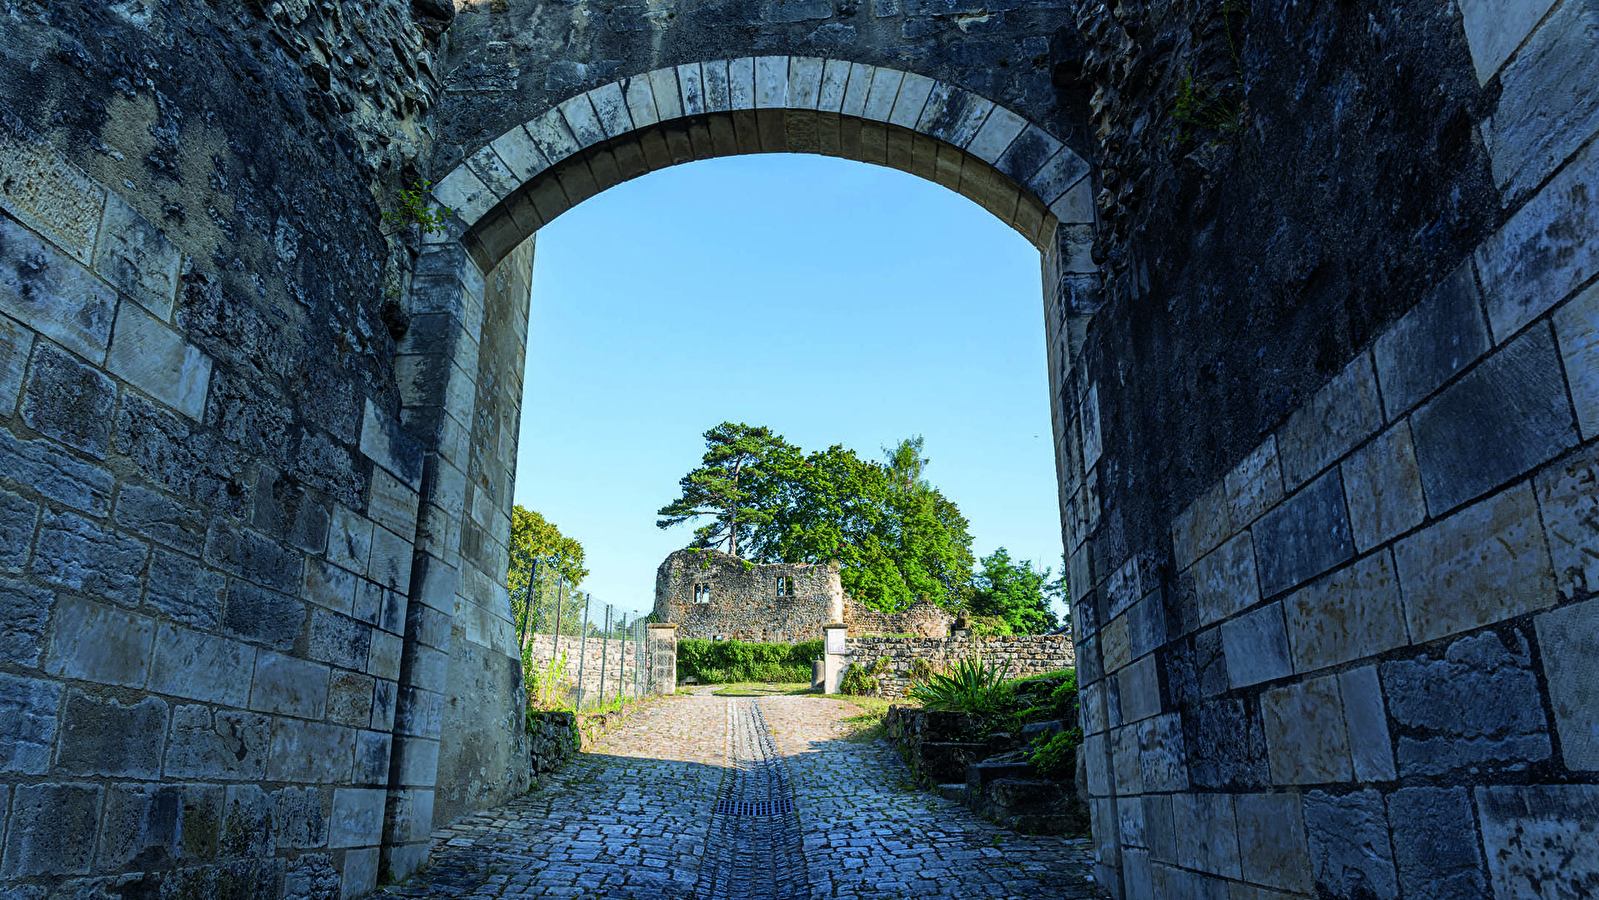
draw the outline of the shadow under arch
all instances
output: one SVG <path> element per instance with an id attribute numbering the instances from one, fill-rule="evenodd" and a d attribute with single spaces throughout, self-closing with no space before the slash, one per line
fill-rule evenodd
<path id="1" fill-rule="evenodd" d="M 519 712 L 508 696 L 495 695 L 470 734 L 444 728 L 449 709 L 483 702 L 489 669 L 502 674 L 498 694 L 519 694 L 522 678 L 505 581 L 516 448 L 503 423 L 519 419 L 529 297 L 505 286 L 531 282 L 531 239 L 542 226 L 599 191 L 658 169 L 701 159 L 766 152 L 817 153 L 897 168 L 955 190 L 980 204 L 1039 248 L 1049 381 L 1059 484 L 1073 484 L 1077 465 L 1063 437 L 1066 424 L 1095 402 L 1083 379 L 1067 375 L 1098 300 L 1099 280 L 1092 257 L 1094 210 L 1090 166 L 1055 135 L 1007 108 L 958 86 L 899 70 L 815 57 L 760 56 L 673 66 L 635 75 L 568 98 L 477 149 L 434 186 L 435 212 L 449 207 L 444 233 L 425 237 L 405 300 L 410 327 L 395 349 L 403 431 L 421 443 L 424 466 L 384 817 L 382 865 L 391 877 L 404 877 L 426 862 L 437 796 L 451 796 L 441 815 L 459 806 L 465 769 L 483 772 L 485 748 L 499 747 L 510 760 L 520 751 Z M 483 806 L 514 794 L 515 776 L 503 773 L 465 788 Z"/>

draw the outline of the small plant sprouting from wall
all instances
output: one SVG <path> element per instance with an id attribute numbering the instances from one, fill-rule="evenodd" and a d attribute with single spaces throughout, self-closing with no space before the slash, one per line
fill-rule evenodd
<path id="1" fill-rule="evenodd" d="M 424 234 L 436 234 L 445 232 L 447 218 L 455 213 L 453 209 L 442 206 L 436 211 L 429 207 L 431 181 L 421 180 L 413 183 L 412 188 L 398 190 L 396 208 L 383 212 L 382 219 L 384 224 L 402 228 L 414 225 L 420 226 Z"/>
<path id="2" fill-rule="evenodd" d="M 1220 7 L 1230 60 L 1230 73 L 1228 77 L 1209 83 L 1202 83 L 1190 71 L 1179 81 L 1173 113 L 1178 126 L 1175 137 L 1177 142 L 1185 143 L 1200 137 L 1201 132 L 1211 132 L 1213 144 L 1227 143 L 1243 128 L 1245 117 L 1244 82 L 1240 49 L 1241 36 L 1234 33 L 1241 25 L 1248 12 L 1239 0 L 1228 0 Z"/>

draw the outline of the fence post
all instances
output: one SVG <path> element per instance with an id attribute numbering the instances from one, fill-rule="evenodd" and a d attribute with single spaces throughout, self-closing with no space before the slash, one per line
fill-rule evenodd
<path id="1" fill-rule="evenodd" d="M 533 588 L 539 575 L 539 566 L 536 558 L 531 563 L 527 587 L 524 591 L 522 618 L 518 632 L 518 639 L 519 659 L 525 658 L 530 638 L 530 634 L 534 632 L 532 604 L 534 596 Z"/>
<path id="2" fill-rule="evenodd" d="M 584 612 L 580 634 L 581 638 L 578 682 L 577 687 L 578 697 L 575 707 L 581 711 L 586 699 L 585 673 L 586 669 L 586 646 L 591 602 L 586 600 L 584 604 Z"/>
<path id="3" fill-rule="evenodd" d="M 676 689 L 677 625 L 670 623 L 653 623 L 648 623 L 646 643 L 649 665 L 647 686 L 649 693 L 659 695 L 672 695 Z"/>
<path id="4" fill-rule="evenodd" d="M 840 694 L 840 688 L 845 669 L 848 663 L 847 654 L 847 625 L 840 623 L 831 623 L 823 626 L 824 642 L 823 693 L 828 694 Z"/>
<path id="5" fill-rule="evenodd" d="M 554 636 L 554 645 L 551 658 L 559 659 L 560 649 L 560 642 L 563 614 L 564 575 L 557 569 L 558 588 L 557 593 L 557 603 Z M 566 674 L 563 669 L 562 676 Z"/>
<path id="6" fill-rule="evenodd" d="M 602 706 L 606 701 L 606 681 L 608 653 L 612 620 L 612 605 L 608 603 L 605 608 L 605 625 L 601 635 L 601 653 L 599 699 Z"/>

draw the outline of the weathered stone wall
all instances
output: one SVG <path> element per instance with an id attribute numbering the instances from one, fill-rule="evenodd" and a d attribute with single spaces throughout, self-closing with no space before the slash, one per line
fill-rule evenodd
<path id="1" fill-rule="evenodd" d="M 1081 5 L 1077 45 L 1062 80 L 1091 87 L 1100 148 L 1098 247 L 1107 280 L 1097 308 L 1066 296 L 1052 312 L 1057 436 L 1101 881 L 1124 897 L 1205 896 L 1243 890 L 1342 898 L 1581 894 L 1599 875 L 1589 834 L 1596 799 L 1594 650 L 1599 618 L 1590 561 L 1599 541 L 1594 405 L 1599 296 L 1594 287 L 1597 95 L 1567 86 L 1599 79 L 1599 10 L 1592 2 L 1373 3 Z M 1237 73 L 1236 128 L 1184 137 L 1176 113 L 1185 85 L 1220 86 Z"/>
<path id="2" fill-rule="evenodd" d="M 474 416 L 465 437 L 469 448 L 461 492 L 462 510 L 441 517 L 447 543 L 459 546 L 461 584 L 448 615 L 421 603 L 412 608 L 415 632 L 428 645 L 448 625 L 448 640 L 436 647 L 448 654 L 448 671 L 438 700 L 441 704 L 434 821 L 442 825 L 487 805 L 502 802 L 525 790 L 530 784 L 521 724 L 525 709 L 523 678 L 506 585 L 509 564 L 510 508 L 515 479 L 516 442 L 520 429 L 523 368 L 533 261 L 532 240 L 513 252 L 485 281 L 483 317 L 499 326 L 484 330 L 475 352 L 478 369 Z M 432 317 L 419 316 L 401 351 L 431 343 Z M 440 664 L 432 649 L 414 649 L 419 667 Z M 455 476 L 436 464 L 440 479 Z"/>
<path id="3" fill-rule="evenodd" d="M 873 637 L 850 635 L 846 643 L 851 665 L 872 670 L 880 660 L 888 660 L 885 669 L 877 675 L 879 686 L 878 696 L 901 697 L 907 695 L 915 674 L 926 667 L 942 670 L 964 659 L 980 659 L 990 665 L 1004 668 L 1009 679 L 1076 667 L 1076 655 L 1070 637 L 1061 635 L 931 638 Z"/>
<path id="4" fill-rule="evenodd" d="M 581 734 L 574 713 L 562 711 L 530 711 L 527 715 L 529 736 L 528 741 L 531 775 L 535 778 L 558 770 L 580 750 Z"/>
<path id="5" fill-rule="evenodd" d="M 679 550 L 668 556 L 657 570 L 655 619 L 678 625 L 677 639 L 740 640 L 754 642 L 796 642 L 819 639 L 823 624 L 839 621 L 844 616 L 844 597 L 836 565 L 758 565 L 717 550 Z M 695 601 L 696 586 L 709 586 L 710 601 Z M 779 578 L 789 579 L 789 595 L 779 595 Z"/>
<path id="6" fill-rule="evenodd" d="M 679 625 L 679 639 L 727 639 L 760 642 L 796 642 L 820 639 L 824 624 L 844 621 L 852 634 L 911 634 L 935 638 L 947 637 L 954 617 L 930 602 L 920 602 L 897 614 L 884 613 L 861 606 L 843 592 L 837 566 L 825 565 L 755 564 L 716 550 L 689 550 L 674 551 L 658 569 L 654 612 L 657 619 Z M 710 587 L 709 603 L 695 600 L 698 586 Z M 778 579 L 789 578 L 789 595 L 779 595 Z"/>
<path id="7" fill-rule="evenodd" d="M 851 602 L 846 594 L 843 621 L 852 635 L 911 635 L 929 638 L 945 638 L 949 636 L 951 626 L 955 621 L 955 617 L 931 602 L 923 600 L 898 613 L 884 613 Z"/>
<path id="8" fill-rule="evenodd" d="M 430 147 L 421 119 L 441 89 L 432 72 L 439 22 L 415 20 L 410 2 L 251 4 L 15 2 L 0 4 L 0 502 L 0 593 L 5 609 L 0 736 L 0 893 L 19 896 L 118 894 L 330 897 L 358 893 L 378 878 L 424 452 L 400 427 L 394 337 L 403 330 L 404 240 L 381 231 L 379 213 Z"/>
<path id="9" fill-rule="evenodd" d="M 569 635 L 561 635 L 557 654 L 555 635 L 550 634 L 531 635 L 530 645 L 535 673 L 542 675 L 554 662 L 560 683 L 566 687 L 570 702 L 591 705 L 615 698 L 640 696 L 648 690 L 647 671 L 640 673 L 640 667 L 649 665 L 647 655 L 641 655 L 641 642 L 632 638 L 586 639 Z"/>
<path id="10" fill-rule="evenodd" d="M 666 67 L 684 66 L 699 83 L 701 63 L 768 54 L 799 54 L 887 68 L 954 83 L 1018 112 L 1086 155 L 1090 139 L 1074 95 L 1066 104 L 1052 81 L 1050 51 L 1057 31 L 1068 22 L 1073 0 L 1015 0 L 975 5 L 937 0 L 807 0 L 728 3 L 721 0 L 678 0 L 668 5 L 588 0 L 560 4 L 510 0 L 464 7 L 452 32 L 455 50 L 448 57 L 449 92 L 440 113 L 440 162 L 456 163 L 514 127 L 583 92 L 617 80 Z M 707 71 L 705 85 L 726 77 Z"/>

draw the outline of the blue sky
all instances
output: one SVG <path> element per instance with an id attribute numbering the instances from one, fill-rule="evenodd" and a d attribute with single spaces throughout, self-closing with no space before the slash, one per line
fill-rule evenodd
<path id="1" fill-rule="evenodd" d="M 681 165 L 616 187 L 572 209 L 538 233 L 515 502 L 539 511 L 584 545 L 591 574 L 582 585 L 598 599 L 636 612 L 650 609 L 657 564 L 691 538 L 690 526 L 656 529 L 654 511 L 677 496 L 678 481 L 702 456 L 704 431 L 725 419 L 768 426 L 808 451 L 839 443 L 873 458 L 905 436 L 924 435 L 929 477 L 969 518 L 978 557 L 1003 544 L 1017 557 L 1059 569 L 1061 546 L 1050 432 L 1038 253 L 1028 242 L 975 204 L 949 190 L 899 171 L 834 158 L 782 154 L 727 158 Z"/>

